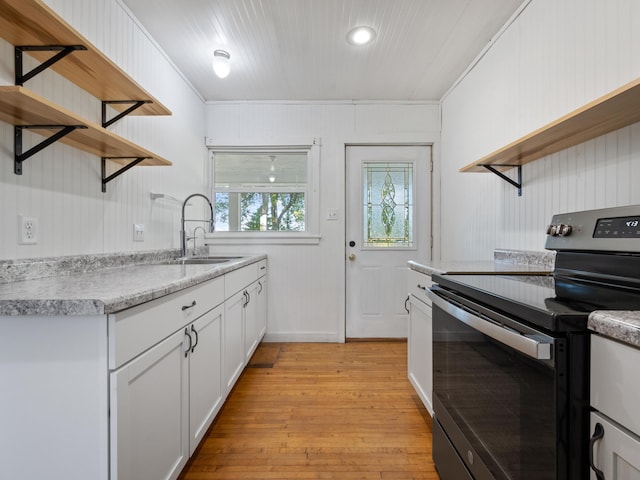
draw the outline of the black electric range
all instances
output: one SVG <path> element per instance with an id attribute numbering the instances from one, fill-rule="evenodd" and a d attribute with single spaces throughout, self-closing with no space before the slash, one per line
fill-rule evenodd
<path id="1" fill-rule="evenodd" d="M 433 303 L 434 425 L 434 460 L 442 480 L 545 480 L 588 479 L 589 340 L 588 315 L 595 310 L 640 310 L 640 205 L 555 215 L 547 231 L 546 249 L 557 250 L 554 270 L 550 276 L 504 275 L 434 275 L 430 297 Z"/>

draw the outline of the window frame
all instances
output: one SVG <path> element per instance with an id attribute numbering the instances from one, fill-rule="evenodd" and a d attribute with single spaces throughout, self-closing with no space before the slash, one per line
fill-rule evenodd
<path id="1" fill-rule="evenodd" d="M 319 221 L 320 216 L 319 193 L 320 144 L 318 137 L 305 141 L 296 141 L 274 144 L 264 143 L 244 145 L 208 145 L 210 169 L 208 179 L 212 202 L 215 202 L 216 193 L 214 173 L 215 169 L 215 153 L 259 153 L 263 154 L 300 152 L 307 154 L 307 180 L 305 192 L 305 222 L 306 230 L 300 232 L 278 231 L 229 231 L 221 232 L 215 231 L 207 236 L 210 244 L 316 244 L 320 242 Z M 217 193 L 223 192 L 229 193 L 229 190 L 221 190 Z M 274 187 L 274 191 L 279 189 Z"/>

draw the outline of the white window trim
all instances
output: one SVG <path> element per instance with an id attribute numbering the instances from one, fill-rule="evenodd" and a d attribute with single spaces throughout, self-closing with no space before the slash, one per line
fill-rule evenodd
<path id="1" fill-rule="evenodd" d="M 247 144 L 238 143 L 230 144 L 208 145 L 210 162 L 209 177 L 211 198 L 215 199 L 215 189 L 213 181 L 213 157 L 215 153 L 227 152 L 277 150 L 307 150 L 309 154 L 308 186 L 307 190 L 308 194 L 306 209 L 306 232 L 257 232 L 253 231 L 237 232 L 215 232 L 207 234 L 205 243 L 213 245 L 228 244 L 318 244 L 321 238 L 320 233 L 320 198 L 319 194 L 320 164 L 320 138 L 312 138 L 304 141 L 278 142 L 280 143 L 266 142 Z"/>

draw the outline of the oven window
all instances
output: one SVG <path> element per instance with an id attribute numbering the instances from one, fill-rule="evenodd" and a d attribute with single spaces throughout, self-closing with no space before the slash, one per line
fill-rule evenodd
<path id="1" fill-rule="evenodd" d="M 536 480 L 555 479 L 557 458 L 556 391 L 553 367 L 536 361 L 478 332 L 434 305 L 433 319 L 434 394 L 495 478 L 514 480 Z"/>

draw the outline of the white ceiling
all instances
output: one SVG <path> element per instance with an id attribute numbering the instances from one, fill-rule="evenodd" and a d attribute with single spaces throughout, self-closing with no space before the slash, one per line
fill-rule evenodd
<path id="1" fill-rule="evenodd" d="M 439 100 L 447 90 L 523 2 L 523 0 L 123 0 L 177 66 L 206 100 L 308 100 L 341 101 L 347 100 L 404 101 Z M 378 33 L 373 45 L 358 47 L 346 43 L 347 31 L 358 25 L 372 26 Z M 216 78 L 210 66 L 214 49 L 225 49 L 231 54 L 231 74 L 225 79 Z"/>

